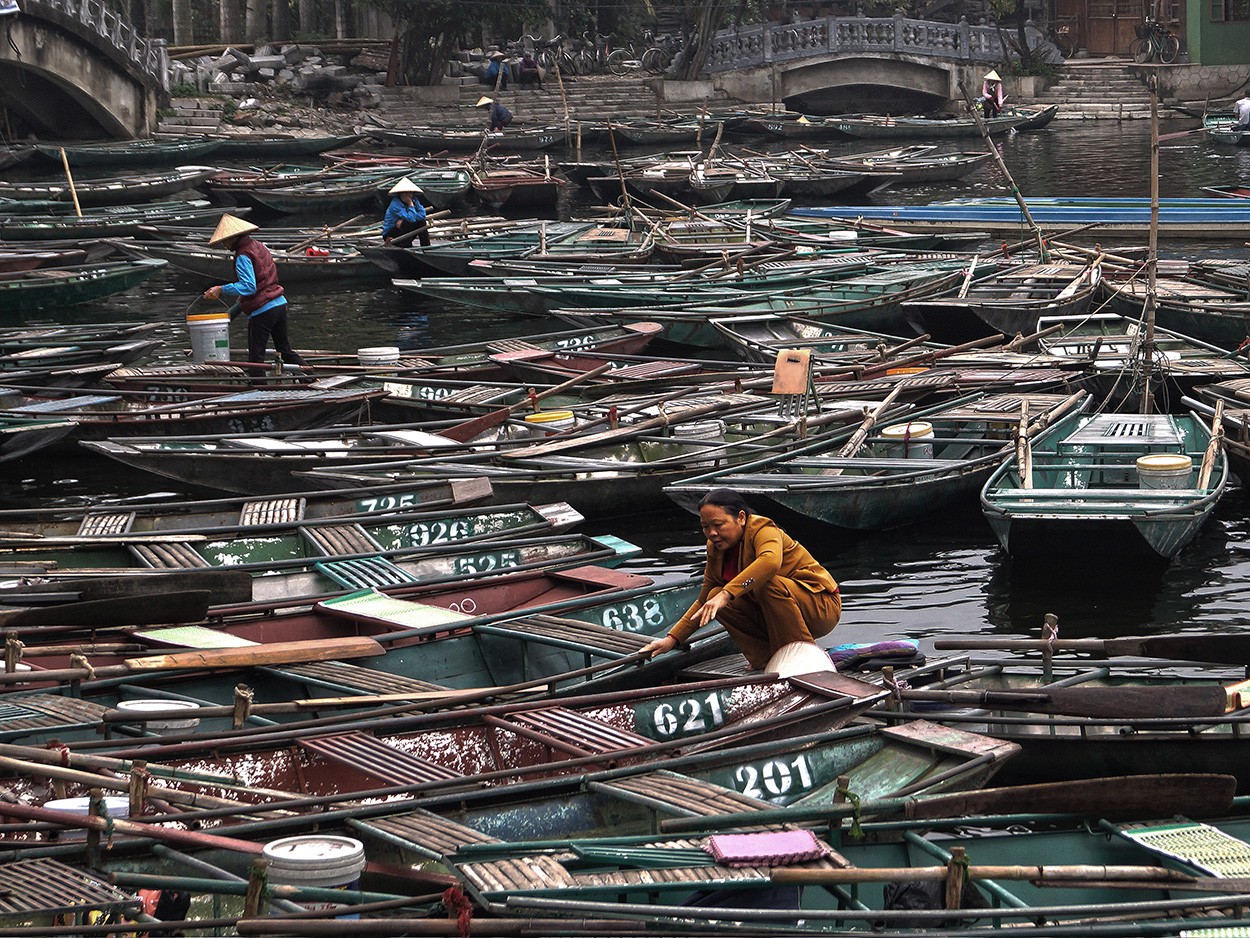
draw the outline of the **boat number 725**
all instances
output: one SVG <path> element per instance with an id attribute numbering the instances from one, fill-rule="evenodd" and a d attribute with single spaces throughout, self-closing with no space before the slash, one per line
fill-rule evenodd
<path id="1" fill-rule="evenodd" d="M 723 725 L 725 718 L 719 695 L 711 692 L 706 698 L 685 698 L 676 702 L 664 701 L 658 704 L 652 714 L 655 731 L 662 738 L 697 734 Z"/>
<path id="2" fill-rule="evenodd" d="M 734 776 L 735 785 L 742 794 L 764 800 L 786 795 L 795 790 L 803 791 L 812 787 L 813 781 L 811 770 L 805 755 L 801 753 L 790 759 L 772 759 L 759 764 L 750 764 L 738 767 Z"/>

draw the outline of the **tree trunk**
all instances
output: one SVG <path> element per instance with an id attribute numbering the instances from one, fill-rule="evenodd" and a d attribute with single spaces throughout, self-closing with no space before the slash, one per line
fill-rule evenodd
<path id="1" fill-rule="evenodd" d="M 219 39 L 224 44 L 233 44 L 241 41 L 242 33 L 242 18 L 240 5 L 238 0 L 220 0 L 219 21 L 220 34 Z"/>
<path id="2" fill-rule="evenodd" d="M 248 42 L 261 43 L 267 36 L 268 29 L 267 16 L 267 0 L 246 0 L 246 15 L 245 34 Z"/>
<path id="3" fill-rule="evenodd" d="M 335 32 L 336 38 L 341 39 L 348 38 L 347 7 L 346 0 L 334 0 Z"/>
<path id="4" fill-rule="evenodd" d="M 689 51 L 679 77 L 683 80 L 695 80 L 703 71 L 711 50 L 711 40 L 724 17 L 728 4 L 725 0 L 710 0 L 700 8 L 694 32 L 688 45 Z"/>
<path id="5" fill-rule="evenodd" d="M 1029 45 L 1026 30 L 1027 17 L 1025 8 L 1024 0 L 1017 0 L 1015 14 L 1021 69 L 1024 74 L 1032 74 L 1033 70 L 1034 57 Z"/>
<path id="6" fill-rule="evenodd" d="M 301 38 L 308 39 L 318 30 L 317 15 L 317 0 L 298 0 L 298 32 Z"/>
<path id="7" fill-rule="evenodd" d="M 272 0 L 272 40 L 283 41 L 293 38 L 289 0 Z"/>
<path id="8" fill-rule="evenodd" d="M 174 45 L 190 45 L 195 43 L 194 29 L 193 8 L 192 0 L 172 0 Z"/>

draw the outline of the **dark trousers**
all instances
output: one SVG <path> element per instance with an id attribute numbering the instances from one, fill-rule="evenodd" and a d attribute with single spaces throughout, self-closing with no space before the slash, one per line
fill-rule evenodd
<path id="1" fill-rule="evenodd" d="M 423 246 L 430 246 L 430 237 L 427 223 L 423 221 L 415 224 L 400 219 L 394 228 L 383 233 L 384 242 L 413 231 L 417 232 L 416 237 Z"/>
<path id="2" fill-rule="evenodd" d="M 288 334 L 288 305 L 284 303 L 279 306 L 248 318 L 248 361 L 253 362 L 263 362 L 270 337 L 272 336 L 274 346 L 285 364 L 303 365 L 304 361 L 291 347 Z"/>
<path id="3" fill-rule="evenodd" d="M 987 96 L 983 98 L 984 105 L 983 108 L 985 117 L 990 118 L 995 118 L 999 116 L 1002 108 L 998 105 L 997 98 Z"/>

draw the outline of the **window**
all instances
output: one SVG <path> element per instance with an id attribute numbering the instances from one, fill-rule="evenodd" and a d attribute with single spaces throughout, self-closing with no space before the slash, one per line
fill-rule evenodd
<path id="1" fill-rule="evenodd" d="M 1250 21 L 1250 0 L 1211 0 L 1211 21 L 1216 22 Z"/>

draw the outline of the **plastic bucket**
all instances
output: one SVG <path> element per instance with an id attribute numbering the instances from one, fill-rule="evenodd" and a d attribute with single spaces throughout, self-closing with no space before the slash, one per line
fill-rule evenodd
<path id="1" fill-rule="evenodd" d="M 553 410 L 551 411 L 543 411 L 527 415 L 523 418 L 525 423 L 539 434 L 553 434 L 576 427 L 576 417 L 572 411 L 564 410 Z"/>
<path id="2" fill-rule="evenodd" d="M 165 717 L 158 719 L 144 719 L 144 713 L 175 710 L 196 711 L 200 705 L 194 702 L 188 701 L 149 699 L 120 700 L 115 708 L 135 715 L 135 722 L 143 724 L 148 730 L 158 734 L 167 731 L 178 731 L 195 728 L 201 721 L 195 717 L 180 719 Z"/>
<path id="3" fill-rule="evenodd" d="M 1145 489 L 1186 489 L 1191 487 L 1191 479 L 1193 466 L 1192 459 L 1188 456 L 1180 454 L 1152 454 L 1137 458 L 1136 463 L 1140 488 Z"/>
<path id="4" fill-rule="evenodd" d="M 675 424 L 672 429 L 673 438 L 681 440 L 694 440 L 724 443 L 726 426 L 724 421 L 714 419 L 692 421 Z M 714 456 L 707 459 L 693 461 L 689 464 L 694 467 L 715 465 L 717 461 Z"/>
<path id="5" fill-rule="evenodd" d="M 933 458 L 934 452 L 933 442 L 934 436 L 932 424 L 922 421 L 914 421 L 885 427 L 881 432 L 883 456 L 897 458 Z"/>
<path id="6" fill-rule="evenodd" d="M 363 842 L 343 836 L 317 834 L 293 836 L 270 842 L 263 847 L 262 856 L 269 861 L 269 878 L 274 884 L 346 890 L 358 888 L 360 875 L 366 864 Z M 308 908 L 329 908 L 331 903 L 300 903 Z M 352 914 L 341 917 L 357 917 Z"/>
<path id="7" fill-rule="evenodd" d="M 45 803 L 41 806 L 49 810 L 59 811 L 85 817 L 89 815 L 91 799 L 85 796 L 52 800 Z M 129 798 L 125 796 L 105 796 L 102 800 L 109 817 L 116 819 L 129 817 Z M 61 840 L 84 840 L 86 836 L 86 829 L 64 829 L 58 835 Z"/>
<path id="8" fill-rule="evenodd" d="M 400 348 L 392 346 L 384 347 L 369 347 L 359 348 L 357 352 L 358 362 L 362 367 L 391 366 L 397 365 L 400 360 Z"/>
<path id="9" fill-rule="evenodd" d="M 187 324 L 190 335 L 192 358 L 195 363 L 201 363 L 230 360 L 229 328 L 230 321 L 229 312 L 187 315 Z"/>

